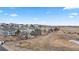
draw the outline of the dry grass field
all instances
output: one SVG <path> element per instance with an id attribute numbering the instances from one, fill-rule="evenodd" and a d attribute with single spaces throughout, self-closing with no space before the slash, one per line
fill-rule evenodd
<path id="1" fill-rule="evenodd" d="M 62 51 L 69 50 L 79 50 L 79 45 L 75 44 L 71 42 L 68 41 L 72 38 L 66 39 L 64 36 L 64 34 L 60 35 L 61 34 L 53 34 L 51 33 L 50 35 L 43 37 L 42 37 L 35 39 L 22 41 L 18 42 L 20 44 L 18 46 L 22 48 L 26 48 L 36 50 L 46 50 L 50 51 L 51 50 L 56 50 L 61 51 L 64 50 Z"/>
<path id="2" fill-rule="evenodd" d="M 57 32 L 52 32 L 47 35 L 41 36 L 37 36 L 36 38 L 24 40 L 17 40 L 16 42 L 16 38 L 12 38 L 14 39 L 10 42 L 6 42 L 9 44 L 6 44 L 10 47 L 15 49 L 16 51 L 17 49 L 15 48 L 19 48 L 18 51 L 20 49 L 21 50 L 25 49 L 25 50 L 29 49 L 30 51 L 30 49 L 34 51 L 79 51 L 79 45 L 75 43 L 70 41 L 71 40 L 79 40 L 79 28 L 69 27 L 61 27 L 59 31 Z"/>

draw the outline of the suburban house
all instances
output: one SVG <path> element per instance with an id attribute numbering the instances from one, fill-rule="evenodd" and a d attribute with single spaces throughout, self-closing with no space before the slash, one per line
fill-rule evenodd
<path id="1" fill-rule="evenodd" d="M 16 35 L 16 31 L 18 30 L 12 30 L 14 29 L 10 30 L 12 29 L 8 30 L 4 30 L 0 29 L 0 35 L 4 35 L 9 36 L 11 35 L 12 36 Z"/>

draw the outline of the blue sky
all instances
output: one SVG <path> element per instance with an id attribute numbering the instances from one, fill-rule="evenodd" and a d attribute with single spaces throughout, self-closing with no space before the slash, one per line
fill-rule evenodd
<path id="1" fill-rule="evenodd" d="M 0 23 L 12 23 L 27 24 L 37 24 L 52 25 L 79 25 L 79 8 L 74 8 L 60 7 L 0 7 Z"/>

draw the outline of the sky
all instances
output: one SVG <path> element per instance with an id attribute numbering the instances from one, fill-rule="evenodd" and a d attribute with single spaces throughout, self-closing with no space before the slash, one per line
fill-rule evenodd
<path id="1" fill-rule="evenodd" d="M 0 7 L 0 23 L 10 23 L 25 24 L 35 24 L 50 25 L 79 25 L 79 8 L 75 8 L 65 7 Z"/>

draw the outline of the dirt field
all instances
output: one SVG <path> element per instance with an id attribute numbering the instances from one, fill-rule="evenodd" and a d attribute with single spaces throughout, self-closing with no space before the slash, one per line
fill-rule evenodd
<path id="1" fill-rule="evenodd" d="M 78 37 L 79 39 L 79 28 L 69 27 L 61 27 L 60 31 L 56 32 L 53 32 L 47 35 L 43 36 L 39 36 L 35 38 L 31 39 L 24 40 L 20 40 L 16 41 L 16 40 L 4 43 L 6 44 L 6 45 L 15 50 L 16 50 L 20 51 L 18 50 L 25 51 L 31 50 L 34 51 L 79 51 L 79 45 L 73 42 L 70 42 L 70 40 L 79 40 Z"/>

